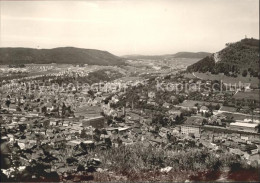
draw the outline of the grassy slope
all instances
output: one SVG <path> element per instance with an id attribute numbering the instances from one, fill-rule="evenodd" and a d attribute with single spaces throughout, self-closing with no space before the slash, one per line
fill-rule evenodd
<path id="1" fill-rule="evenodd" d="M 242 75 L 238 75 L 238 77 L 232 77 L 226 76 L 222 74 L 212 74 L 208 72 L 206 73 L 194 72 L 195 76 L 204 80 L 222 80 L 224 84 L 225 83 L 226 83 L 234 85 L 236 83 L 238 84 L 239 82 L 244 83 L 251 83 L 251 86 L 256 88 L 259 87 L 259 79 L 255 77 L 249 77 L 251 76 L 243 77 Z M 185 77 L 191 78 L 195 78 L 193 74 L 191 73 L 187 73 L 186 72 Z"/>

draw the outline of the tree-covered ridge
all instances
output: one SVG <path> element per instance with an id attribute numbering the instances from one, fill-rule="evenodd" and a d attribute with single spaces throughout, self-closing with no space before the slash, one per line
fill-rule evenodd
<path id="1" fill-rule="evenodd" d="M 234 75 L 241 74 L 246 75 L 245 71 L 249 73 L 249 74 L 253 76 L 257 76 L 259 71 L 259 40 L 253 38 L 249 39 L 247 38 L 235 43 L 227 43 L 225 48 L 218 52 L 208 57 L 206 57 L 194 64 L 188 67 L 186 71 L 193 72 L 210 72 L 213 74 L 223 73 L 226 75 Z"/>
<path id="2" fill-rule="evenodd" d="M 212 55 L 210 56 L 208 56 L 202 59 L 196 63 L 188 67 L 187 70 L 193 72 L 203 72 L 212 71 L 214 69 L 215 63 Z"/>
<path id="3" fill-rule="evenodd" d="M 39 64 L 48 64 L 52 63 L 63 64 L 77 64 L 100 65 L 124 65 L 125 63 L 122 58 L 116 56 L 106 51 L 97 50 L 93 49 L 85 49 L 70 47 L 59 47 L 61 48 L 47 49 L 43 49 L 21 48 L 0 48 L 0 66 L 5 64 L 9 65 L 32 64 L 30 63 Z"/>

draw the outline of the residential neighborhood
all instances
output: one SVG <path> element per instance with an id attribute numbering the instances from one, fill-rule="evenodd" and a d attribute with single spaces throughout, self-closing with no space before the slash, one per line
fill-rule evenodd
<path id="1" fill-rule="evenodd" d="M 206 96 L 204 87 L 201 92 L 191 90 L 178 92 L 156 90 L 154 85 L 155 81 L 187 83 L 197 86 L 208 81 L 184 78 L 182 73 L 170 76 L 160 76 L 148 80 L 128 81 L 127 85 L 124 81 L 116 80 L 110 83 L 120 86 L 124 86 L 124 90 L 116 90 L 112 92 L 98 88 L 96 91 L 67 85 L 66 81 L 71 79 L 64 79 L 63 88 L 56 89 L 51 82 L 57 82 L 59 78 L 73 77 L 75 73 L 70 76 L 65 75 L 56 76 L 43 84 L 41 78 L 18 80 L 13 80 L 7 84 L 2 84 L 1 89 L 2 93 L 1 98 L 1 140 L 3 144 L 8 144 L 8 148 L 14 149 L 13 153 L 20 154 L 16 158 L 19 163 L 14 166 L 9 162 L 14 161 L 14 156 L 7 152 L 7 156 L 4 160 L 8 169 L 3 171 L 6 176 L 12 177 L 16 167 L 21 172 L 34 161 L 34 166 L 38 166 L 39 161 L 47 165 L 41 170 L 47 173 L 56 172 L 56 177 L 62 177 L 65 181 L 67 173 L 76 172 L 83 176 L 92 176 L 83 173 L 90 168 L 89 160 L 102 164 L 101 160 L 90 158 L 88 153 L 98 148 L 99 151 L 142 143 L 147 147 L 169 149 L 182 149 L 202 147 L 214 152 L 223 152 L 238 156 L 249 164 L 255 163 L 260 164 L 260 151 L 259 114 L 257 113 L 259 101 L 252 98 L 245 100 L 235 96 L 241 95 L 247 91 L 208 91 Z M 246 92 L 253 96 L 256 90 L 251 90 Z M 12 85 L 22 90 L 14 91 Z M 36 179 L 41 175 L 36 174 L 31 177 Z M 80 166 L 83 172 L 77 172 Z M 33 81 L 34 85 L 26 83 Z M 22 87 L 26 84 L 30 87 Z M 248 104 L 252 107 L 247 109 Z"/>
<path id="2" fill-rule="evenodd" d="M 0 135 L 0 183 L 31 182 L 63 182 L 67 183 L 104 182 L 181 182 L 185 183 L 204 182 L 260 182 L 260 113 L 259 0 L 87 0 L 58 0 L 52 1 L 0 0 Z"/>

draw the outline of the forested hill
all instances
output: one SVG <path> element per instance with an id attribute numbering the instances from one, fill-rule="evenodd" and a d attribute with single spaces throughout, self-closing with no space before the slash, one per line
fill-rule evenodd
<path id="1" fill-rule="evenodd" d="M 187 68 L 187 72 L 205 72 L 209 71 L 213 74 L 223 73 L 226 75 L 233 75 L 242 74 L 246 72 L 250 73 L 250 75 L 257 76 L 259 71 L 259 40 L 253 38 L 249 39 L 246 38 L 234 43 L 227 43 L 225 48 L 218 52 L 204 58 L 192 65 Z"/>
<path id="2" fill-rule="evenodd" d="M 47 49 L 43 49 L 21 48 L 0 48 L 0 65 L 7 64 L 30 64 L 28 63 L 43 64 L 55 63 L 60 64 L 78 64 L 101 65 L 121 65 L 125 64 L 122 58 L 116 56 L 106 51 L 97 50 L 91 49 L 85 49 L 70 47 L 59 47 L 61 48 Z"/>
<path id="3" fill-rule="evenodd" d="M 175 56 L 173 57 L 178 58 L 203 58 L 212 54 L 208 52 L 179 52 L 173 55 Z"/>

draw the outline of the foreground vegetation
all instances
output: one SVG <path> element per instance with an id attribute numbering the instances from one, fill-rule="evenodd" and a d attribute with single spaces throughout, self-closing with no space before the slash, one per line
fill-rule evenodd
<path id="1" fill-rule="evenodd" d="M 225 180 L 254 181 L 260 180 L 258 174 L 259 166 L 256 164 L 249 165 L 238 157 L 221 151 L 217 153 L 210 151 L 205 148 L 200 149 L 196 148 L 174 151 L 161 148 L 146 147 L 142 144 L 134 144 L 136 145 L 123 146 L 116 148 L 112 148 L 105 151 L 95 150 L 89 154 L 91 155 L 100 158 L 102 165 L 102 169 L 109 171 L 95 173 L 94 178 L 95 181 L 109 181 L 113 180 L 128 181 L 183 181 L 187 180 L 202 181 L 208 181 L 217 180 L 221 178 Z M 171 167 L 170 171 L 163 172 L 160 168 Z"/>

